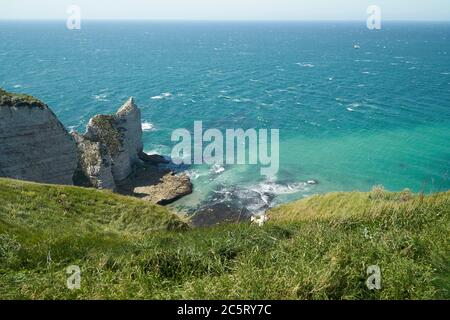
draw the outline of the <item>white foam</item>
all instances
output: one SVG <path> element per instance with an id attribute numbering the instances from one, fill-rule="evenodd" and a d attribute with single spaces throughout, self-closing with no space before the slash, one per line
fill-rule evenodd
<path id="1" fill-rule="evenodd" d="M 160 100 L 166 98 L 168 98 L 172 96 L 172 93 L 168 92 L 164 92 L 166 93 L 163 93 L 159 95 L 151 97 L 152 100 Z"/>
<path id="2" fill-rule="evenodd" d="M 235 202 L 235 201 L 244 206 L 246 210 L 253 214 L 261 214 L 265 212 L 270 208 L 274 206 L 278 203 L 277 196 L 280 195 L 285 195 L 308 192 L 312 186 L 313 182 L 318 183 L 314 180 L 310 180 L 309 184 L 306 182 L 302 182 L 286 184 L 282 184 L 278 183 L 273 180 L 266 180 L 266 181 L 247 187 L 228 187 L 218 190 L 213 191 L 216 195 L 213 200 L 220 203 Z"/>
<path id="3" fill-rule="evenodd" d="M 357 108 L 363 105 L 359 104 L 361 103 L 355 102 L 353 103 L 352 103 L 349 105 L 347 106 L 349 107 L 353 109 L 353 108 Z"/>
<path id="4" fill-rule="evenodd" d="M 291 194 L 306 190 L 306 183 L 302 182 L 284 185 L 269 181 L 267 181 L 259 184 L 251 188 L 251 190 L 261 194 L 261 193 L 268 194 L 266 193 L 278 195 L 283 194 Z"/>
<path id="5" fill-rule="evenodd" d="M 107 93 L 100 93 L 102 94 L 94 95 L 94 99 L 97 101 L 101 101 L 105 102 L 108 101 L 107 96 L 108 96 Z"/>
<path id="6" fill-rule="evenodd" d="M 200 174 L 195 170 L 189 170 L 185 172 L 188 177 L 192 180 L 195 180 L 199 178 L 200 176 Z"/>
<path id="7" fill-rule="evenodd" d="M 302 67 L 309 68 L 313 68 L 316 66 L 310 63 L 299 63 L 301 62 L 295 64 L 298 65 Z"/>
<path id="8" fill-rule="evenodd" d="M 142 125 L 142 130 L 145 131 L 154 131 L 154 125 L 152 123 L 144 121 L 143 123 L 142 121 L 141 127 Z"/>
<path id="9" fill-rule="evenodd" d="M 218 164 L 214 164 L 213 167 L 212 165 L 210 171 L 215 174 L 219 174 L 224 172 L 225 170 L 226 169 L 222 166 Z"/>

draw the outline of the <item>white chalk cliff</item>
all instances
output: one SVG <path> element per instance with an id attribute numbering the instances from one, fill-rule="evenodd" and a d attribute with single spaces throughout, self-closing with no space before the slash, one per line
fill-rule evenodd
<path id="1" fill-rule="evenodd" d="M 77 163 L 77 158 L 75 141 L 47 105 L 29 95 L 20 95 L 8 93 L 0 88 L 0 176 L 45 183 L 64 184 L 73 185 L 73 176 Z"/>
<path id="2" fill-rule="evenodd" d="M 187 175 L 177 175 L 168 169 L 160 168 L 159 164 L 168 162 L 164 157 L 157 155 L 148 155 L 143 152 L 141 114 L 132 97 L 114 115 L 97 115 L 90 120 L 84 134 L 73 132 L 69 134 L 47 105 L 29 95 L 13 94 L 0 89 L 0 177 L 6 177 L 39 182 L 84 186 L 111 190 L 143 198 L 153 203 L 166 204 L 192 192 L 192 185 Z"/>
<path id="3" fill-rule="evenodd" d="M 141 116 L 140 111 L 135 104 L 132 97 L 113 115 L 97 115 L 90 120 L 87 126 L 86 133 L 82 136 L 76 133 L 74 135 L 77 142 L 80 158 L 79 168 L 94 187 L 116 190 L 116 184 L 121 182 L 131 175 L 135 166 L 140 163 L 139 155 L 142 153 L 143 148 L 142 139 Z"/>

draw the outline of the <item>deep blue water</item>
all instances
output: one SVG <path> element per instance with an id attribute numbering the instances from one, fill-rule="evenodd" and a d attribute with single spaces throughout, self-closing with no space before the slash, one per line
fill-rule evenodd
<path id="1" fill-rule="evenodd" d="M 450 23 L 385 23 L 381 31 L 367 30 L 364 22 L 253 23 L 157 22 L 83 22 L 81 30 L 66 30 L 65 21 L 57 22 L 0 22 L 0 86 L 12 91 L 33 94 L 47 103 L 67 127 L 82 131 L 90 117 L 99 113 L 113 113 L 130 95 L 135 97 L 147 126 L 144 135 L 146 151 L 156 151 L 168 155 L 173 145 L 170 138 L 173 129 L 185 127 L 192 129 L 194 120 L 202 120 L 205 128 L 276 128 L 280 130 L 280 170 L 275 180 L 268 181 L 255 166 L 225 166 L 224 171 L 202 166 L 189 168 L 195 187 L 194 194 L 178 202 L 175 206 L 192 208 L 205 203 L 224 202 L 257 211 L 267 206 L 321 192 L 345 190 L 369 190 L 374 185 L 381 184 L 392 190 L 437 191 L 450 189 L 448 177 L 450 163 Z M 309 179 L 319 180 L 318 186 L 304 184 Z"/>

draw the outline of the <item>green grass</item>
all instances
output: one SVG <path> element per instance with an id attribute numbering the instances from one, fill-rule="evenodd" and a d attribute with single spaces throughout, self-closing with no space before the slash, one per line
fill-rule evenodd
<path id="1" fill-rule="evenodd" d="M 23 107 L 27 107 L 31 108 L 33 107 L 37 107 L 42 109 L 46 107 L 46 105 L 38 99 L 32 96 L 25 94 L 11 93 L 6 91 L 0 87 L 0 106 L 8 106 Z"/>
<path id="2" fill-rule="evenodd" d="M 370 193 L 335 193 L 316 196 L 277 208 L 270 212 L 271 221 L 262 228 L 246 223 L 225 225 L 209 228 L 190 229 L 183 221 L 162 207 L 150 205 L 140 200 L 89 189 L 43 185 L 0 179 L 0 298 L 9 299 L 444 299 L 450 299 L 450 253 L 449 234 L 450 192 L 430 195 L 414 195 L 409 192 L 390 193 L 378 187 Z M 379 265 L 382 273 L 382 288 L 378 291 L 370 291 L 366 286 L 366 268 L 371 265 Z M 81 289 L 67 290 L 65 268 L 70 265 L 78 265 L 81 269 Z"/>

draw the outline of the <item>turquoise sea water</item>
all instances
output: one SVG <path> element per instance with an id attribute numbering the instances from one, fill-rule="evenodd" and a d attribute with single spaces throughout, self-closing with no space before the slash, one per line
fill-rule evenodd
<path id="1" fill-rule="evenodd" d="M 173 145 L 169 138 L 176 127 L 192 129 L 194 120 L 202 120 L 204 128 L 276 128 L 280 130 L 280 170 L 275 180 L 268 180 L 259 174 L 259 168 L 254 166 L 188 167 L 196 192 L 173 205 L 179 208 L 192 209 L 216 204 L 256 212 L 280 202 L 288 201 L 321 192 L 348 190 L 370 190 L 373 185 L 381 184 L 392 190 L 437 191 L 450 189 L 449 173 L 450 167 L 450 23 L 385 23 L 380 31 L 369 31 L 363 22 L 253 23 L 133 22 L 84 22 L 81 30 L 67 30 L 62 22 L 0 22 L 0 85 L 8 90 L 33 94 L 48 103 L 67 127 L 82 131 L 90 117 L 99 113 L 112 113 L 130 96 L 134 96 L 143 113 L 145 151 L 155 151 L 168 155 Z M 310 178 L 319 181 L 317 185 L 305 184 Z"/>

